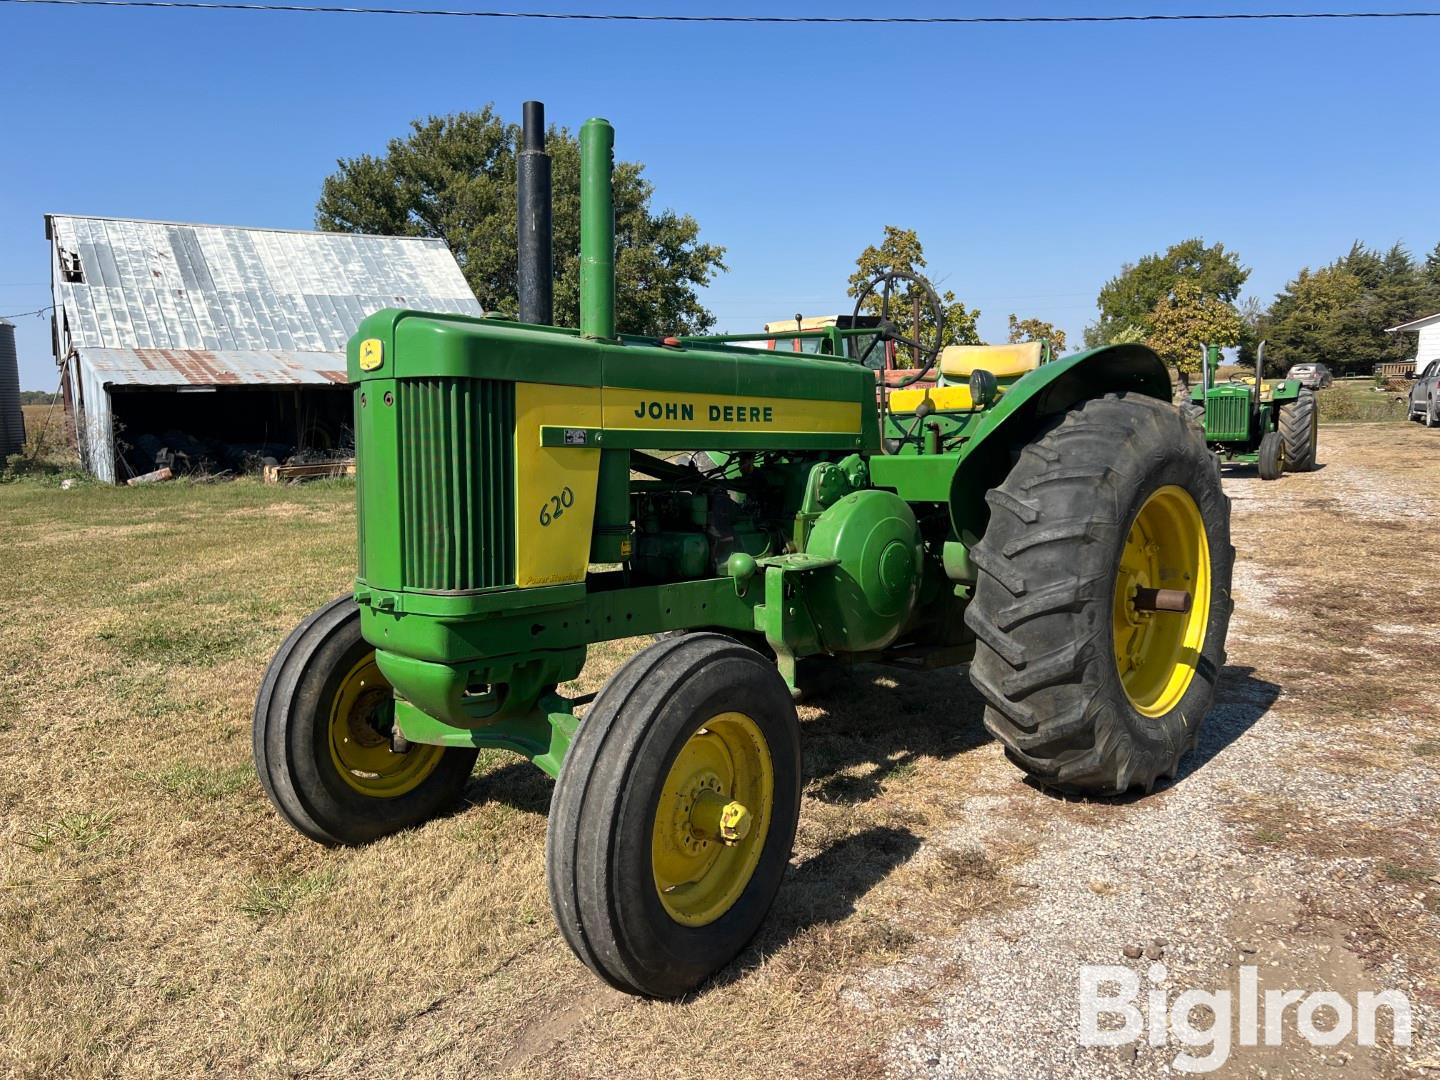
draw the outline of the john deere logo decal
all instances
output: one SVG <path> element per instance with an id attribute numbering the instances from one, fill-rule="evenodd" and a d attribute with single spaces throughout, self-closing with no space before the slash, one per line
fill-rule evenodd
<path id="1" fill-rule="evenodd" d="M 362 342 L 360 347 L 359 364 L 361 371 L 372 371 L 381 367 L 383 363 L 383 342 L 379 339 L 367 339 Z"/>

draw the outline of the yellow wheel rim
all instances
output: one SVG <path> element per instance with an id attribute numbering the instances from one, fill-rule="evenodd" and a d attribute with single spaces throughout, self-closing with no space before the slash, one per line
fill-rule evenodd
<path id="1" fill-rule="evenodd" d="M 1117 572 L 1113 608 L 1114 653 L 1120 677 L 1132 706 L 1146 717 L 1160 717 L 1180 703 L 1194 676 L 1204 643 L 1209 614 L 1211 582 L 1210 556 L 1203 518 L 1192 496 L 1181 487 L 1170 485 L 1156 490 L 1143 504 L 1127 536 Z M 1140 588 L 1183 590 L 1193 596 L 1189 612 L 1136 611 L 1135 598 Z"/>
<path id="2" fill-rule="evenodd" d="M 753 718 L 731 711 L 712 718 L 683 744 L 666 778 L 658 800 L 652 832 L 652 866 L 656 888 L 665 911 L 680 924 L 702 927 L 724 915 L 738 899 L 756 870 L 773 815 L 774 771 L 768 744 Z"/>
<path id="3" fill-rule="evenodd" d="M 361 795 L 377 798 L 394 798 L 414 790 L 433 772 L 443 753 L 443 747 L 417 744 L 404 754 L 394 753 L 387 730 L 388 711 L 392 706 L 392 689 L 375 662 L 374 653 L 370 652 L 360 659 L 344 677 L 332 703 L 328 727 L 328 741 L 332 760 L 341 778 Z"/>

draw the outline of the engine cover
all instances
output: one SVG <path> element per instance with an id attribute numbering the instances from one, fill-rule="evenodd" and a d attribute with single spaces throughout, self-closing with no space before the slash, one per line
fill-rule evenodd
<path id="1" fill-rule="evenodd" d="M 852 652 L 879 649 L 891 643 L 908 622 L 915 606 L 922 569 L 923 549 L 917 521 L 909 505 L 894 493 L 869 488 L 846 495 L 823 512 L 812 526 L 805 553 L 839 561 L 838 565 L 814 575 L 806 588 L 806 597 L 824 645 L 832 652 Z"/>

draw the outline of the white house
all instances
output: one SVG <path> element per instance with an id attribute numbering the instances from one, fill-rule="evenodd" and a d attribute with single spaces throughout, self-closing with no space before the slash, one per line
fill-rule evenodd
<path id="1" fill-rule="evenodd" d="M 1387 333 L 1404 332 L 1418 332 L 1418 339 L 1415 370 L 1417 376 L 1431 360 L 1440 359 L 1440 312 L 1386 329 Z"/>

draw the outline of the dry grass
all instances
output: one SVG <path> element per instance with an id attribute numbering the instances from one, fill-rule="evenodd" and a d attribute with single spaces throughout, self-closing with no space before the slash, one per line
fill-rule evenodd
<path id="1" fill-rule="evenodd" d="M 62 405 L 22 405 L 26 437 L 21 452 L 0 463 L 0 480 L 23 476 L 60 478 L 66 476 L 77 478 L 81 476 L 75 452 L 69 444 L 66 419 Z"/>
<path id="2" fill-rule="evenodd" d="M 1440 944 L 1421 912 L 1440 914 L 1440 857 L 1436 853 L 1440 830 L 1431 816 L 1388 819 L 1379 814 L 1374 822 L 1337 828 L 1328 816 L 1270 796 L 1248 794 L 1237 799 L 1227 818 L 1244 829 L 1244 845 L 1252 852 L 1297 855 L 1323 870 L 1298 898 L 1312 920 L 1325 919 L 1350 929 L 1351 950 L 1372 966 L 1402 955 L 1416 972 L 1433 972 L 1440 963 Z"/>
<path id="3" fill-rule="evenodd" d="M 330 851 L 303 840 L 275 817 L 250 770 L 249 723 L 254 691 L 271 651 L 300 617 L 347 587 L 353 555 L 353 487 L 344 481 L 274 489 L 249 481 L 120 489 L 25 479 L 0 486 L 7 583 L 0 606 L 0 730 L 8 746 L 0 787 L 0 1076 L 229 1074 L 411 1076 L 870 1076 L 884 1073 L 886 1040 L 964 973 L 933 959 L 941 942 L 975 914 L 1028 901 L 1012 892 L 1042 831 L 1105 825 L 1124 816 L 1125 805 L 995 798 L 1016 776 L 981 729 L 979 703 L 960 672 L 917 675 L 862 668 L 801 714 L 805 725 L 805 797 L 792 867 L 762 936 L 712 985 L 684 1003 L 638 1002 L 604 989 L 571 957 L 552 926 L 543 877 L 545 817 L 552 784 L 529 764 L 498 751 L 482 755 L 459 813 L 361 849 Z M 1296 768 L 1316 763 L 1338 783 L 1440 761 L 1440 727 L 1410 678 L 1440 661 L 1433 602 L 1414 574 L 1440 557 L 1431 519 L 1407 517 L 1418 499 L 1432 499 L 1439 443 L 1418 430 L 1375 424 L 1322 434 L 1321 461 L 1344 454 L 1347 469 L 1285 479 L 1236 504 L 1237 544 L 1257 597 L 1286 619 L 1276 639 L 1247 643 L 1286 690 L 1275 709 L 1317 733 Z M 1440 824 L 1377 814 L 1375 828 L 1339 832 L 1316 810 L 1237 789 L 1231 816 L 1246 846 L 1313 856 L 1329 873 L 1364 864 L 1357 877 L 1318 880 L 1312 910 L 1354 928 L 1365 950 L 1439 959 L 1411 913 L 1435 903 Z M 576 689 L 595 690 L 641 641 L 597 646 Z M 888 997 L 867 974 L 912 960 L 927 979 L 900 980 Z M 963 835 L 978 806 L 995 819 L 982 846 Z M 1347 557 L 1339 574 L 1316 540 Z M 1113 886 L 1098 871 L 1090 890 L 1101 896 Z"/>
<path id="4" fill-rule="evenodd" d="M 276 489 L 246 481 L 123 489 L 26 479 L 0 486 L 8 581 L 0 617 L 0 728 L 9 746 L 0 794 L 0 1075 L 26 1077 L 219 1073 L 413 1075 L 694 1075 L 779 1076 L 879 1074 L 882 1041 L 907 1015 L 907 1002 L 862 1012 L 845 1003 L 843 989 L 876 964 L 919 955 L 967 917 L 1009 901 L 1006 867 L 1026 856 L 1025 840 L 951 851 L 944 840 L 980 770 L 1008 769 L 980 729 L 978 704 L 962 674 L 850 676 L 825 707 L 806 707 L 806 802 L 792 870 L 761 938 L 712 986 L 684 1004 L 641 1003 L 604 990 L 570 955 L 553 928 L 543 878 L 545 815 L 552 785 L 528 763 L 499 752 L 483 754 L 460 813 L 358 850 L 325 850 L 296 835 L 273 814 L 249 766 L 252 698 L 270 652 L 303 614 L 346 588 L 353 556 L 353 487 L 342 481 Z M 579 687 L 594 690 L 640 641 L 596 647 Z"/>

